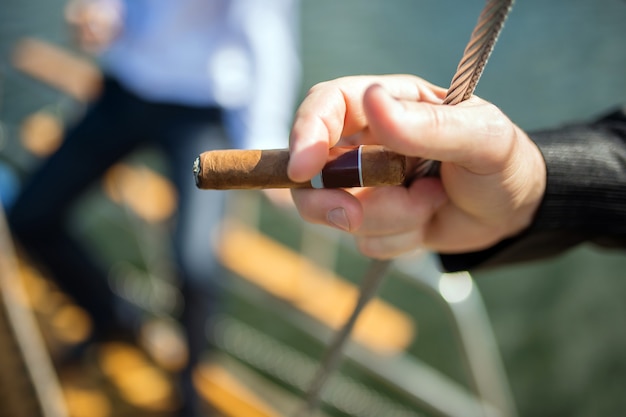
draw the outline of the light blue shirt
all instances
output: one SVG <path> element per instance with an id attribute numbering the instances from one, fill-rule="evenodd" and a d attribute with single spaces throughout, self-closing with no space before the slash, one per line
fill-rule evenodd
<path id="1" fill-rule="evenodd" d="M 147 100 L 197 106 L 216 105 L 225 109 L 227 126 L 237 147 L 263 149 L 287 147 L 289 129 L 299 88 L 300 76 L 299 47 L 299 5 L 297 0 L 116 0 L 101 0 L 110 2 L 122 16 L 123 26 L 120 34 L 101 56 L 101 63 L 104 70 L 115 77 L 129 89 Z"/>

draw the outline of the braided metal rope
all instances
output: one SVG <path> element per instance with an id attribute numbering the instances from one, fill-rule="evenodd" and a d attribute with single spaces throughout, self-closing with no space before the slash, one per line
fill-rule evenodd
<path id="1" fill-rule="evenodd" d="M 444 100 L 444 104 L 449 105 L 457 104 L 470 98 L 476 87 L 512 6 L 515 0 L 487 0 L 465 50 Z M 317 371 L 313 378 L 305 397 L 305 405 L 293 416 L 298 417 L 311 416 L 317 407 L 320 400 L 320 393 L 326 381 L 334 370 L 339 366 L 342 355 L 343 348 L 346 343 L 358 317 L 366 305 L 376 294 L 391 264 L 391 260 L 372 260 L 368 270 L 361 284 L 359 298 L 349 318 L 342 328 L 337 332 L 329 345 Z M 440 162 L 431 160 L 423 160 L 417 167 L 412 179 L 427 176 L 438 176 Z"/>
<path id="2" fill-rule="evenodd" d="M 339 366 L 342 356 L 343 348 L 360 314 L 367 304 L 375 295 L 385 276 L 387 271 L 391 265 L 390 261 L 373 260 L 368 269 L 359 289 L 359 296 L 356 304 L 347 321 L 339 331 L 335 334 L 333 339 L 329 345 L 317 371 L 307 391 L 303 408 L 296 413 L 294 417 L 306 417 L 312 415 L 319 403 L 321 391 L 328 378 L 335 369 Z"/>
<path id="3" fill-rule="evenodd" d="M 471 97 L 478 83 L 512 6 L 515 0 L 488 0 L 480 15 L 451 83 L 443 103 L 447 105 L 454 105 L 466 100 Z M 410 178 L 412 180 L 423 177 L 431 177 L 439 175 L 440 162 L 424 159 L 417 164 Z"/>
<path id="4" fill-rule="evenodd" d="M 466 47 L 461 61 L 454 76 L 444 102 L 450 105 L 457 104 L 470 98 L 476 87 L 510 10 L 515 0 L 489 0 L 483 10 L 473 31 L 469 42 Z"/>

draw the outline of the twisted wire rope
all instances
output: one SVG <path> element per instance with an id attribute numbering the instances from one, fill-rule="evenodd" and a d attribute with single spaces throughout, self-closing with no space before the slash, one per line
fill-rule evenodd
<path id="1" fill-rule="evenodd" d="M 443 103 L 450 105 L 457 104 L 470 98 L 476 87 L 502 29 L 507 16 L 515 0 L 490 0 L 483 9 L 459 64 Z"/>

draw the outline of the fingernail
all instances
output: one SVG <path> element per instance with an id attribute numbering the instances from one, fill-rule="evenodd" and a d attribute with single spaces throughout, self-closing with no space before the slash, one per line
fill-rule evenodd
<path id="1" fill-rule="evenodd" d="M 327 219 L 330 224 L 335 227 L 341 230 L 346 231 L 350 231 L 350 224 L 346 212 L 343 208 L 336 208 L 329 211 L 327 215 Z"/>

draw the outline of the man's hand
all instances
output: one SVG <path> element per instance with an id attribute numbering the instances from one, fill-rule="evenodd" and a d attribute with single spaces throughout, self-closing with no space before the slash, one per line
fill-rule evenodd
<path id="1" fill-rule="evenodd" d="M 410 158 L 425 158 L 441 161 L 441 178 L 420 178 L 407 187 L 387 187 L 339 190 L 293 190 L 294 201 L 302 217 L 309 222 L 328 224 L 353 234 L 361 251 L 371 257 L 388 258 L 423 248 L 444 253 L 455 253 L 483 249 L 519 232 L 529 226 L 544 193 L 546 176 L 545 164 L 539 150 L 523 131 L 513 123 L 495 106 L 477 97 L 454 106 L 441 105 L 447 91 L 412 75 L 346 77 L 319 84 L 312 88 L 298 109 L 291 133 L 289 175 L 294 181 L 305 181 L 317 174 L 325 163 L 330 146 L 349 144 L 381 144 Z"/>
<path id="2" fill-rule="evenodd" d="M 92 53 L 99 53 L 109 45 L 117 36 L 122 29 L 122 4 L 116 0 L 72 0 L 67 4 L 65 12 L 66 19 L 72 30 L 79 46 L 86 51 Z"/>

